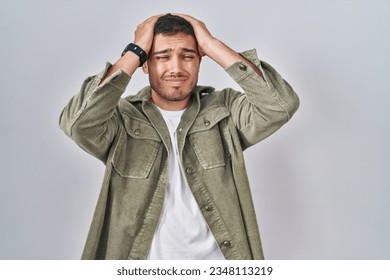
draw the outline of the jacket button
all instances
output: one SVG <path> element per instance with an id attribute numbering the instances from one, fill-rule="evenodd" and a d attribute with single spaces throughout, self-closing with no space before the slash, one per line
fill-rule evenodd
<path id="1" fill-rule="evenodd" d="M 209 126 L 210 125 L 210 121 L 206 120 L 204 123 L 205 126 Z"/>
<path id="2" fill-rule="evenodd" d="M 210 204 L 211 205 L 207 205 L 205 208 L 206 211 L 212 211 L 213 210 L 213 206 Z"/>
<path id="3" fill-rule="evenodd" d="M 190 175 L 192 174 L 192 170 L 190 168 L 186 168 L 186 172 L 189 176 Z"/>
<path id="4" fill-rule="evenodd" d="M 225 247 L 231 247 L 231 242 L 227 240 L 225 241 L 221 244 Z"/>
<path id="5" fill-rule="evenodd" d="M 247 70 L 247 66 L 243 64 L 240 64 L 239 67 L 240 70 L 245 71 Z"/>
<path id="6" fill-rule="evenodd" d="M 142 133 L 141 132 L 139 129 L 136 129 L 134 132 L 135 135 L 138 136 Z"/>

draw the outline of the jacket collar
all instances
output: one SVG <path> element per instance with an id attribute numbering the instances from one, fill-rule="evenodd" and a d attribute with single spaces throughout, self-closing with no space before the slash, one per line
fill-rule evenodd
<path id="1" fill-rule="evenodd" d="M 151 86 L 147 86 L 142 89 L 135 95 L 127 96 L 126 99 L 127 100 L 132 103 L 137 102 L 147 102 L 151 101 L 150 93 L 151 91 Z M 206 86 L 196 86 L 193 91 L 192 96 L 197 98 L 197 104 L 200 105 L 199 101 L 202 95 L 210 93 L 216 90 L 212 87 Z"/>
<path id="2" fill-rule="evenodd" d="M 126 100 L 132 103 L 142 102 L 142 109 L 145 114 L 151 123 L 159 134 L 167 149 L 169 151 L 171 146 L 169 134 L 168 129 L 160 113 L 152 101 L 150 95 L 151 90 L 150 85 L 142 89 L 135 95 L 126 97 Z M 181 128 L 181 132 L 178 136 L 178 144 L 180 156 L 183 149 L 185 141 L 186 136 L 189 130 L 196 118 L 199 113 L 200 109 L 201 99 L 203 95 L 207 95 L 215 90 L 214 88 L 206 86 L 196 86 L 193 91 L 191 100 L 189 105 L 187 109 L 183 115 L 180 123 L 178 128 Z"/>

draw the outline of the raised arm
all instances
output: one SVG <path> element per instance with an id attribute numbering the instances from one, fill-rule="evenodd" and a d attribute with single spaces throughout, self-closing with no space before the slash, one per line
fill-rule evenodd
<path id="1" fill-rule="evenodd" d="M 242 148 L 245 149 L 267 137 L 274 132 L 290 119 L 297 109 L 299 105 L 299 100 L 296 94 L 289 84 L 268 64 L 259 60 L 254 50 L 239 54 L 211 35 L 204 23 L 188 15 L 177 14 L 191 23 L 194 28 L 200 54 L 208 56 L 224 68 L 227 72 L 240 86 L 244 90 L 245 94 L 230 89 L 226 89 L 227 94 L 222 95 L 225 100 L 225 104 L 229 111 L 240 137 Z"/>
<path id="2" fill-rule="evenodd" d="M 74 96 L 63 110 L 60 117 L 60 126 L 68 136 L 72 138 L 78 145 L 88 152 L 104 162 L 106 161 L 110 147 L 118 131 L 119 125 L 119 117 L 116 107 L 129 82 L 131 77 L 140 64 L 140 58 L 135 54 L 131 52 L 127 52 L 113 65 L 107 64 L 105 70 L 97 75 L 87 78 L 84 82 L 79 93 Z M 138 25 L 135 31 L 134 42 L 148 53 L 153 40 L 153 28 L 158 16 L 152 16 L 139 25 Z"/>

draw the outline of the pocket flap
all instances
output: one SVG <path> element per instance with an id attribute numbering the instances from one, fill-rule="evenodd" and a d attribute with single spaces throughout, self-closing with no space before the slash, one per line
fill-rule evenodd
<path id="1" fill-rule="evenodd" d="M 132 137 L 138 139 L 147 139 L 154 140 L 160 142 L 161 142 L 161 139 L 159 135 L 152 125 L 142 120 L 123 114 L 124 124 L 125 129 L 128 134 Z"/>
<path id="2" fill-rule="evenodd" d="M 191 134 L 197 132 L 208 130 L 215 126 L 215 125 L 223 119 L 230 115 L 229 111 L 224 107 L 220 106 L 215 106 L 217 107 L 212 107 L 203 112 L 202 111 L 194 122 L 188 133 L 189 134 Z"/>

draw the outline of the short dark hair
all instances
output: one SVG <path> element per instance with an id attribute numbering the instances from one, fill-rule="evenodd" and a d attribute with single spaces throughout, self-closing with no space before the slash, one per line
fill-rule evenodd
<path id="1" fill-rule="evenodd" d="M 160 17 L 159 17 L 155 24 L 154 29 L 154 35 L 160 34 L 167 35 L 175 35 L 179 33 L 182 33 L 190 35 L 196 38 L 195 35 L 194 30 L 192 26 L 188 21 L 181 17 L 173 15 L 169 13 Z"/>

